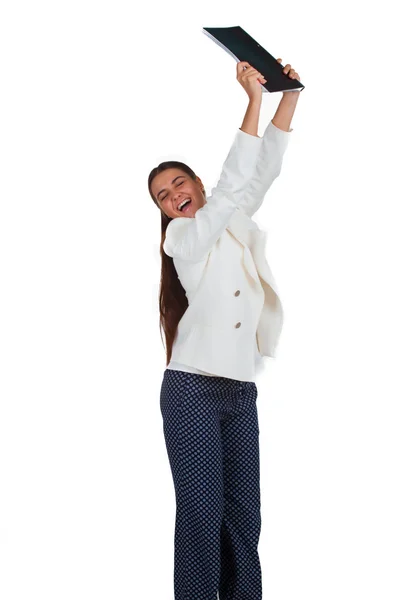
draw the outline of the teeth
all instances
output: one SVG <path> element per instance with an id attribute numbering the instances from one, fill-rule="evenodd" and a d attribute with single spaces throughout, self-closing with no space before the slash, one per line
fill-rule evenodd
<path id="1" fill-rule="evenodd" d="M 178 205 L 178 209 L 181 210 L 185 204 L 186 203 L 191 200 L 189 199 L 191 198 L 186 198 L 183 202 Z"/>

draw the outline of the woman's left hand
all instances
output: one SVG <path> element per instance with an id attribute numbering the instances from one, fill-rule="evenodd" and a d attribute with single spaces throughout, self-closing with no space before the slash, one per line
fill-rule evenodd
<path id="1" fill-rule="evenodd" d="M 283 69 L 283 73 L 286 74 L 288 74 L 291 79 L 296 79 L 300 81 L 300 77 L 298 73 L 292 68 L 290 64 L 287 64 Z M 276 60 L 280 63 L 283 61 L 281 60 L 283 59 L 279 58 Z"/>

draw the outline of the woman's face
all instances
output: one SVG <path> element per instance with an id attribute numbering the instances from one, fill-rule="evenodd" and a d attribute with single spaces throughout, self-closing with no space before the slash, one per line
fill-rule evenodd
<path id="1" fill-rule="evenodd" d="M 170 168 L 163 171 L 154 177 L 151 186 L 151 190 L 159 205 L 162 211 L 170 218 L 183 217 L 194 217 L 196 211 L 206 203 L 206 199 L 205 195 L 202 191 L 203 187 L 201 180 L 197 177 L 195 182 L 185 171 L 177 168 Z M 190 198 L 190 202 L 183 206 L 183 210 L 179 210 L 179 207 L 186 198 Z"/>

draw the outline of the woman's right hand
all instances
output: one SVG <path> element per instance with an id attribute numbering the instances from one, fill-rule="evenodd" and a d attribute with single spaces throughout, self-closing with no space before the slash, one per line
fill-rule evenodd
<path id="1" fill-rule="evenodd" d="M 255 69 L 246 61 L 241 61 L 237 63 L 237 79 L 242 86 L 245 90 L 248 95 L 250 100 L 257 99 L 261 99 L 262 91 L 261 84 L 265 83 L 267 80 L 262 76 L 260 72 Z"/>

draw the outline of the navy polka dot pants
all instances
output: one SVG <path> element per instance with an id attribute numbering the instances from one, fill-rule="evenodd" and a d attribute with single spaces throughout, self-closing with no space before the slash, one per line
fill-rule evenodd
<path id="1" fill-rule="evenodd" d="M 244 382 L 223 377 L 215 377 L 169 369 L 165 369 L 160 395 L 160 403 L 165 441 L 175 489 L 176 509 L 174 548 L 174 600 L 262 600 L 261 567 L 257 548 L 261 529 L 259 459 L 259 431 L 256 401 L 258 393 L 255 382 Z"/>

